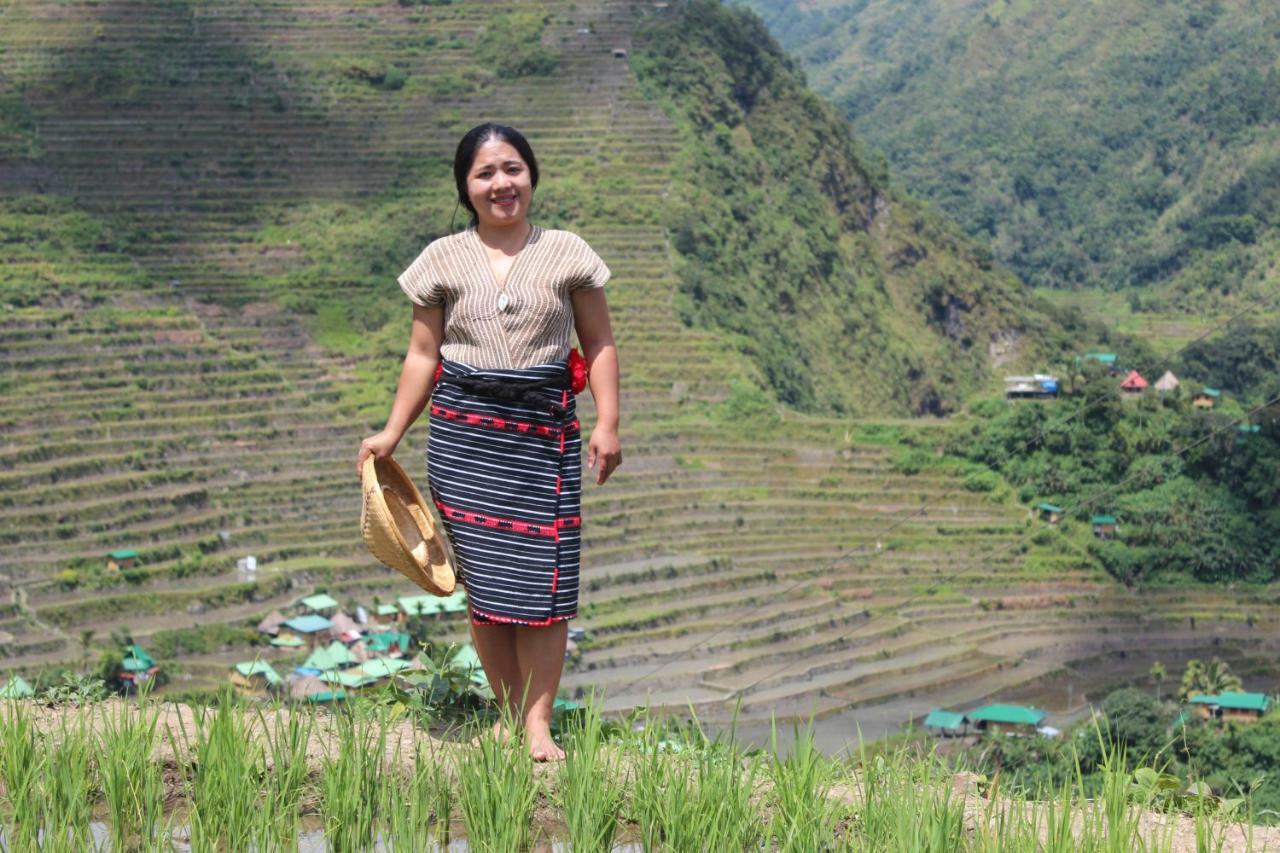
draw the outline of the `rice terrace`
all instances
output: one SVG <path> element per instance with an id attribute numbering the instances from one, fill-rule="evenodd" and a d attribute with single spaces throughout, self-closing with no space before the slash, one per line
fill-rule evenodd
<path id="1" fill-rule="evenodd" d="M 1102 173 L 1131 175 L 1147 211 L 1130 216 L 1132 256 L 1089 242 L 1118 225 L 1085 203 L 1100 192 L 1039 171 L 1028 153 L 1080 129 L 1030 141 L 986 126 L 979 81 L 1012 80 L 1003 109 L 1042 130 L 1035 85 L 1051 86 L 1026 45 L 1059 46 L 1052 22 L 1067 0 L 959 4 L 677 0 L 391 1 L 9 0 L 0 15 L 0 700 L 0 758 L 0 849 L 456 849 L 652 849 L 1207 850 L 1280 848 L 1280 585 L 1280 381 L 1280 205 L 1275 189 L 1280 100 L 1258 96 L 1231 118 L 1187 106 L 1183 141 L 1135 142 L 1121 117 L 1150 97 L 1112 57 L 1093 57 L 1079 78 L 1119 111 Z M 536 147 L 542 174 L 530 218 L 581 235 L 613 270 L 606 287 L 621 370 L 621 465 L 604 486 L 583 475 L 581 596 L 554 709 L 565 762 L 534 763 L 493 736 L 494 694 L 473 647 L 465 593 L 431 597 L 373 557 L 360 537 L 361 495 L 351 466 L 362 438 L 385 425 L 409 334 L 410 307 L 395 279 L 429 242 L 460 228 L 451 166 L 460 135 L 490 119 L 518 127 Z M 1257 33 L 1258 80 L 1274 80 L 1280 19 L 1253 3 L 1172 0 L 1148 21 L 1152 45 L 1174 44 L 1188 25 L 1222 48 Z M 1246 87 L 1206 53 L 1175 61 L 1153 47 L 1143 84 L 1175 101 Z M 869 116 L 906 125 L 912 99 L 942 115 L 973 114 L 973 134 L 938 133 L 931 167 L 923 129 L 865 128 Z M 425 492 L 426 415 L 394 455 Z M 1070 219 L 1082 254 L 1045 234 Z M 597 414 L 586 392 L 577 399 L 584 436 Z"/>

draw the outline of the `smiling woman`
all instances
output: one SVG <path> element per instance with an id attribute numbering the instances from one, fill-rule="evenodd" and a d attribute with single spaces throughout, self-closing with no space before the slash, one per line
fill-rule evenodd
<path id="1" fill-rule="evenodd" d="M 472 216 L 467 229 L 430 242 L 397 280 L 414 305 L 413 332 L 392 411 L 385 430 L 364 440 L 357 460 L 390 455 L 409 426 L 430 402 L 427 472 L 431 495 L 452 543 L 459 579 L 467 590 L 474 643 L 497 699 L 523 721 L 531 755 L 542 760 L 563 758 L 549 731 L 552 704 L 562 671 L 568 620 L 578 615 L 582 435 L 573 397 L 570 334 L 576 329 L 598 418 L 588 443 L 588 467 L 597 470 L 596 484 L 603 484 L 622 460 L 618 432 L 618 361 L 603 289 L 611 274 L 606 264 L 577 233 L 535 226 L 527 217 L 540 173 L 531 147 L 522 134 L 506 125 L 485 124 L 468 131 L 458 146 L 453 167 L 459 202 Z"/>

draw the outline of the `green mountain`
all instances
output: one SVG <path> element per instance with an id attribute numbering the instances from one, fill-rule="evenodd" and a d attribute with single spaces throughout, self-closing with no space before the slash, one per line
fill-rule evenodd
<path id="1" fill-rule="evenodd" d="M 1255 0 L 1121 0 L 1083 3 L 1066 0 L 986 0 L 958 3 L 935 0 L 747 0 L 786 47 L 798 55 L 814 88 L 837 103 L 861 138 L 885 151 L 896 184 L 929 201 L 991 247 L 995 257 L 1035 285 L 1066 288 L 1143 288 L 1138 305 L 1207 310 L 1239 293 L 1258 294 L 1273 275 L 1280 250 L 1280 71 L 1276 63 L 1280 6 Z"/>
<path id="2" fill-rule="evenodd" d="M 803 76 L 753 15 L 702 0 L 688 4 L 678 20 L 654 20 L 642 31 L 647 42 L 634 61 L 644 90 L 667 107 L 681 138 L 667 220 L 681 281 L 679 309 L 686 322 L 729 332 L 734 343 L 754 359 L 782 401 L 802 409 L 869 414 L 888 412 L 947 413 L 990 379 L 993 367 L 1032 364 L 1070 349 L 1073 333 L 1028 295 L 1013 276 L 993 265 L 989 252 L 919 204 L 890 189 L 883 165 L 867 155 L 836 112 L 806 88 Z"/>

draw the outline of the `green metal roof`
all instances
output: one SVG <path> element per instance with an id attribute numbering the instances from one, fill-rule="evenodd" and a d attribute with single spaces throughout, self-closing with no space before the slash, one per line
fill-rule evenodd
<path id="1" fill-rule="evenodd" d="M 441 613 L 464 612 L 467 608 L 467 601 L 466 592 L 461 589 L 457 589 L 454 593 L 447 597 L 442 598 L 438 600 L 438 608 Z"/>
<path id="2" fill-rule="evenodd" d="M 331 671 L 321 673 L 320 679 L 330 684 L 339 683 L 346 688 L 357 688 L 375 682 L 378 677 L 356 671 Z"/>
<path id="3" fill-rule="evenodd" d="M 407 652 L 410 646 L 411 638 L 409 634 L 402 632 L 378 632 L 368 636 L 367 645 L 370 651 L 379 652 L 389 651 L 392 646 L 399 646 L 402 652 Z"/>
<path id="4" fill-rule="evenodd" d="M 1192 704 L 1217 705 L 1222 708 L 1233 710 L 1251 710 L 1264 713 L 1269 709 L 1270 699 L 1266 694 L 1261 693 L 1229 691 L 1218 694 L 1194 694 L 1187 701 Z"/>
<path id="5" fill-rule="evenodd" d="M 355 663 L 356 659 L 347 646 L 340 641 L 334 640 L 326 649 L 332 660 L 340 666 Z"/>
<path id="6" fill-rule="evenodd" d="M 122 662 L 122 668 L 128 672 L 138 672 L 145 671 L 155 666 L 154 662 L 133 657 L 126 657 Z"/>
<path id="7" fill-rule="evenodd" d="M 235 669 L 243 676 L 248 677 L 259 674 L 263 675 L 269 684 L 279 684 L 282 680 L 274 668 L 267 661 L 254 661 L 252 662 L 243 662 L 235 664 Z"/>
<path id="8" fill-rule="evenodd" d="M 394 604 L 379 604 L 376 609 L 376 614 L 380 616 L 393 615 L 397 613 L 400 609 Z"/>
<path id="9" fill-rule="evenodd" d="M 301 599 L 301 604 L 311 610 L 320 610 L 334 608 L 338 607 L 338 602 L 329 595 L 323 593 L 319 593 Z"/>
<path id="10" fill-rule="evenodd" d="M 965 713 L 953 712 L 940 709 L 934 709 L 926 717 L 923 724 L 925 728 L 938 728 L 951 730 L 960 729 L 964 726 L 966 719 Z"/>
<path id="11" fill-rule="evenodd" d="M 1046 502 L 1041 502 L 1037 504 L 1037 508 L 1043 511 L 1059 513 L 1063 511 L 1062 507 Z"/>
<path id="12" fill-rule="evenodd" d="M 401 597 L 397 599 L 398 605 L 408 615 L 427 615 L 466 611 L 466 594 L 464 590 L 459 589 L 449 596 L 442 597 L 426 594 L 422 595 Z"/>
<path id="13" fill-rule="evenodd" d="M 1221 396 L 1221 391 L 1218 389 L 1210 387 L 1206 387 L 1202 389 L 1202 393 L 1205 395 L 1216 398 Z"/>
<path id="14" fill-rule="evenodd" d="M 314 702 L 324 702 L 347 698 L 344 690 L 340 688 L 339 689 L 326 691 L 320 691 L 306 695 L 307 701 Z"/>
<path id="15" fill-rule="evenodd" d="M 328 629 L 331 625 L 330 621 L 326 618 L 317 614 L 307 614 L 286 620 L 283 624 L 291 629 L 305 633 L 313 633 L 322 630 Z"/>
<path id="16" fill-rule="evenodd" d="M 152 666 L 155 662 L 143 648 L 136 644 L 125 646 L 125 656 L 135 658 Z"/>
<path id="17" fill-rule="evenodd" d="M 16 675 L 11 677 L 5 685 L 0 690 L 0 699 L 12 699 L 29 698 L 34 695 L 33 689 L 29 683 L 20 676 Z"/>
<path id="18" fill-rule="evenodd" d="M 108 556 L 115 559 L 122 559 L 137 558 L 138 552 L 134 549 L 118 549 L 109 552 Z"/>
<path id="19" fill-rule="evenodd" d="M 305 641 L 292 635 L 285 635 L 285 636 L 273 638 L 270 642 L 271 645 L 279 647 L 287 647 L 292 648 L 301 647 L 306 645 Z"/>
<path id="20" fill-rule="evenodd" d="M 1116 523 L 1116 518 L 1112 515 L 1093 515 L 1091 518 L 1091 523 L 1095 525 L 1114 524 Z"/>
<path id="21" fill-rule="evenodd" d="M 398 597 L 397 602 L 401 610 L 410 615 L 428 615 L 438 612 L 438 603 L 441 599 L 436 596 L 423 594 L 425 595 Z"/>
<path id="22" fill-rule="evenodd" d="M 1085 354 L 1082 358 L 1095 360 L 1105 364 L 1114 364 L 1117 360 L 1117 356 L 1115 353 L 1103 352 L 1091 352 Z"/>
<path id="23" fill-rule="evenodd" d="M 391 676 L 412 665 L 411 662 L 399 659 L 374 658 L 361 665 L 360 669 L 363 673 L 378 678 Z"/>
<path id="24" fill-rule="evenodd" d="M 317 647 L 311 653 L 303 664 L 303 668 L 319 670 L 325 672 L 337 669 L 340 665 L 326 647 Z"/>
<path id="25" fill-rule="evenodd" d="M 1035 726 L 1045 719 L 1047 713 L 1035 707 L 1006 704 L 991 704 L 967 713 L 968 718 L 974 722 L 993 722 L 997 723 Z"/>

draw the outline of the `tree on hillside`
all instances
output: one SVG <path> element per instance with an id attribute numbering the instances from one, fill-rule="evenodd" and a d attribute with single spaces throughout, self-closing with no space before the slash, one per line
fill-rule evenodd
<path id="1" fill-rule="evenodd" d="M 1206 694 L 1211 695 L 1231 691 L 1239 691 L 1244 686 L 1239 676 L 1231 672 L 1229 664 L 1215 656 L 1207 665 L 1199 659 L 1189 660 L 1182 677 L 1179 690 L 1179 700 L 1186 701 L 1194 694 Z"/>
<path id="2" fill-rule="evenodd" d="M 1159 703 L 1143 690 L 1136 688 L 1126 688 L 1111 692 L 1100 705 L 1106 721 L 1106 729 L 1111 743 L 1124 746 L 1130 758 L 1145 766 L 1157 763 L 1156 756 L 1165 750 L 1167 743 L 1166 728 L 1169 722 Z"/>

